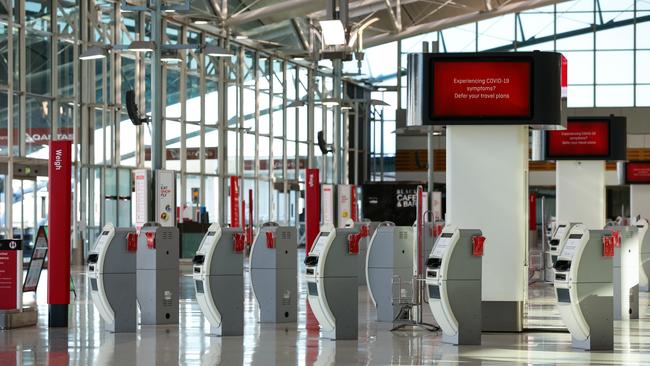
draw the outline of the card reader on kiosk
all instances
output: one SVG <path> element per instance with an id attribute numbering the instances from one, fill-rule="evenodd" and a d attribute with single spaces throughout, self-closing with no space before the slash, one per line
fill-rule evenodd
<path id="1" fill-rule="evenodd" d="M 551 237 L 549 243 L 549 250 L 551 258 L 551 263 L 554 264 L 562 250 L 563 246 L 565 245 L 569 235 L 571 228 L 577 224 L 575 223 L 559 223 L 556 228 Z"/>
<path id="2" fill-rule="evenodd" d="M 631 226 L 606 226 L 605 229 L 616 232 L 619 247 L 615 252 L 613 263 L 614 311 L 614 320 L 626 320 L 639 318 L 639 268 L 639 249 L 642 236 L 636 225 Z"/>
<path id="3" fill-rule="evenodd" d="M 134 228 L 116 228 L 111 224 L 105 225 L 88 257 L 88 275 L 90 282 L 92 300 L 106 324 L 105 328 L 110 332 L 119 333 L 135 332 L 137 324 L 136 285 L 136 261 L 137 235 Z"/>
<path id="4" fill-rule="evenodd" d="M 481 299 L 482 287 L 481 282 L 483 245 L 485 240 L 480 230 L 458 229 L 452 226 L 446 226 L 438 238 L 427 261 L 426 280 L 429 297 L 429 305 L 433 315 L 443 332 L 443 342 L 459 345 L 481 345 L 482 318 L 482 306 Z"/>
<path id="5" fill-rule="evenodd" d="M 221 336 L 243 336 L 243 262 L 244 238 L 241 228 L 222 228 L 218 223 L 214 223 L 208 229 L 193 260 L 193 278 L 195 286 L 197 301 L 204 315 L 208 320 L 211 326 L 211 333 Z"/>
<path id="6" fill-rule="evenodd" d="M 647 220 L 638 218 L 635 225 L 639 228 L 639 243 L 640 247 L 639 252 L 640 257 L 639 280 L 639 290 L 645 292 L 650 291 L 650 233 L 648 233 L 648 229 L 649 225 Z"/>
<path id="7" fill-rule="evenodd" d="M 179 314 L 179 230 L 175 227 L 163 227 L 156 224 L 147 224 L 141 228 L 138 240 L 136 275 L 137 273 L 137 298 L 141 314 L 141 324 L 148 325 L 178 324 Z"/>
<path id="8" fill-rule="evenodd" d="M 289 226 L 279 226 L 275 223 L 266 223 L 260 229 L 252 245 L 250 255 L 250 275 L 252 291 L 259 305 L 260 311 L 260 322 L 282 323 L 291 322 L 296 322 L 297 316 L 297 241 L 296 228 Z"/>
<path id="9" fill-rule="evenodd" d="M 331 225 L 322 226 L 319 235 L 305 260 L 306 272 L 306 277 L 309 304 L 319 323 L 324 336 L 331 339 L 358 339 L 358 286 L 357 282 L 358 270 L 358 242 L 361 238 L 361 227 L 357 224 L 351 227 L 336 228 Z"/>
<path id="10" fill-rule="evenodd" d="M 555 285 L 557 305 L 561 318 L 571 334 L 573 347 L 588 350 L 613 350 L 613 274 L 614 238 L 611 231 L 605 230 L 588 230 L 583 224 L 577 224 L 570 231 L 568 240 L 555 264 Z"/>
<path id="11" fill-rule="evenodd" d="M 377 322 L 393 322 L 400 312 L 400 305 L 393 302 L 398 297 L 411 297 L 412 285 L 402 286 L 402 283 L 411 283 L 413 278 L 413 231 L 411 227 L 397 226 L 389 222 L 383 222 L 375 230 L 370 241 L 365 259 L 367 286 L 370 297 L 377 310 Z M 410 290 L 408 294 L 395 293 L 396 286 L 398 291 L 403 288 Z"/>

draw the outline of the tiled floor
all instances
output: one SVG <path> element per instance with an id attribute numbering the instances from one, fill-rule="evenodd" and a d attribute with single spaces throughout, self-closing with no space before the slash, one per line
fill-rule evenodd
<path id="1" fill-rule="evenodd" d="M 364 286 L 360 287 L 359 324 L 359 341 L 332 341 L 320 339 L 317 328 L 307 327 L 304 291 L 302 294 L 298 324 L 282 325 L 258 324 L 256 305 L 248 284 L 245 290 L 245 333 L 244 337 L 222 338 L 205 336 L 208 326 L 194 298 L 192 285 L 187 268 L 181 280 L 180 325 L 164 327 L 141 326 L 136 334 L 114 335 L 105 332 L 98 313 L 88 298 L 87 280 L 81 268 L 76 268 L 73 274 L 77 289 L 77 298 L 71 308 L 71 323 L 69 329 L 47 329 L 46 276 L 42 275 L 38 295 L 25 295 L 26 302 L 38 302 L 40 324 L 36 327 L 0 332 L 0 366 L 9 365 L 155 365 L 159 366 L 181 364 L 222 365 L 323 365 L 338 364 L 342 365 L 433 364 L 469 364 L 498 365 L 507 363 L 522 364 L 566 364 L 581 365 L 590 364 L 621 365 L 650 364 L 650 321 L 649 294 L 642 294 L 642 320 L 615 323 L 616 350 L 612 352 L 587 352 L 570 349 L 570 334 L 562 332 L 528 332 L 520 334 L 484 334 L 482 338 L 483 345 L 458 347 L 440 344 L 440 335 L 423 331 L 408 331 L 389 332 L 390 325 L 373 322 L 374 310 Z M 527 326 L 533 328 L 549 327 L 561 328 L 562 324 L 553 306 L 552 287 L 536 284 L 530 287 L 530 297 L 535 299 L 527 309 Z M 432 322 L 428 307 L 425 313 L 426 320 Z"/>

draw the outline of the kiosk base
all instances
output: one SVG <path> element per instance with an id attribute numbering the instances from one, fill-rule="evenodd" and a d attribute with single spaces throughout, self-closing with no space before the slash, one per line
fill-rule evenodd
<path id="1" fill-rule="evenodd" d="M 523 332 L 523 302 L 517 301 L 482 301 L 482 330 L 486 332 Z"/>
<path id="2" fill-rule="evenodd" d="M 33 326 L 37 324 L 38 314 L 38 310 L 34 307 L 24 307 L 23 309 L 7 310 L 0 310 L 0 330 L 5 330 L 18 328 L 23 327 Z"/>

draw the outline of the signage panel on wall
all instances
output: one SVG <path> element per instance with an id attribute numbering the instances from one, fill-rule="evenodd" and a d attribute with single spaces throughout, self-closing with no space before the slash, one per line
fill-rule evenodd
<path id="1" fill-rule="evenodd" d="M 486 125 L 503 124 L 546 125 L 563 126 L 566 122 L 562 83 L 562 76 L 567 64 L 561 54 L 552 52 L 522 52 L 518 53 L 447 53 L 413 54 L 409 55 L 408 75 L 409 125 Z"/>
<path id="2" fill-rule="evenodd" d="M 631 161 L 624 164 L 625 178 L 625 184 L 650 184 L 650 161 Z"/>
<path id="3" fill-rule="evenodd" d="M 547 160 L 625 160 L 627 150 L 626 119 L 622 117 L 571 117 L 568 122 L 566 130 L 546 131 L 545 136 L 545 156 Z"/>
<path id="4" fill-rule="evenodd" d="M 22 241 L 15 239 L 4 239 L 0 241 L 0 310 L 10 310 L 17 309 L 22 307 L 22 287 L 19 285 L 22 284 Z"/>
<path id="5" fill-rule="evenodd" d="M 413 224 L 416 219 L 417 193 L 417 183 L 403 183 L 397 184 L 383 183 L 363 184 L 362 208 L 364 219 L 381 222 L 389 221 L 401 226 L 408 226 Z M 433 208 L 434 212 L 434 216 L 443 217 L 441 196 L 437 196 L 435 191 L 433 195 L 435 200 Z"/>

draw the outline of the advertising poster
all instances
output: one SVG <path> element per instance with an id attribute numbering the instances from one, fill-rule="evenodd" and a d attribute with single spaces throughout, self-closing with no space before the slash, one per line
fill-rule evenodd
<path id="1" fill-rule="evenodd" d="M 149 189 L 149 172 L 145 169 L 138 169 L 134 171 L 135 209 L 135 225 L 138 232 L 142 226 L 149 221 L 149 213 L 148 209 L 149 205 L 149 199 L 148 195 Z"/>
<path id="2" fill-rule="evenodd" d="M 388 184 L 384 183 L 378 183 L 376 184 L 364 184 L 363 189 L 362 206 L 362 210 L 364 214 L 364 219 L 381 222 L 386 221 L 394 222 L 397 226 L 408 226 L 414 224 L 416 217 L 417 193 L 417 184 L 413 183 Z"/>
<path id="3" fill-rule="evenodd" d="M 239 178 L 235 176 L 230 176 L 230 192 L 229 196 L 230 200 L 230 210 L 231 218 L 230 223 L 231 227 L 240 227 L 240 197 Z"/>
<path id="4" fill-rule="evenodd" d="M 320 195 L 319 169 L 306 169 L 305 209 L 306 251 L 308 254 L 320 230 L 320 208 L 321 204 Z"/>
<path id="5" fill-rule="evenodd" d="M 175 187 L 176 180 L 174 171 L 160 170 L 156 172 L 156 220 L 161 226 L 168 227 L 172 227 L 176 225 L 175 214 L 176 214 Z"/>

